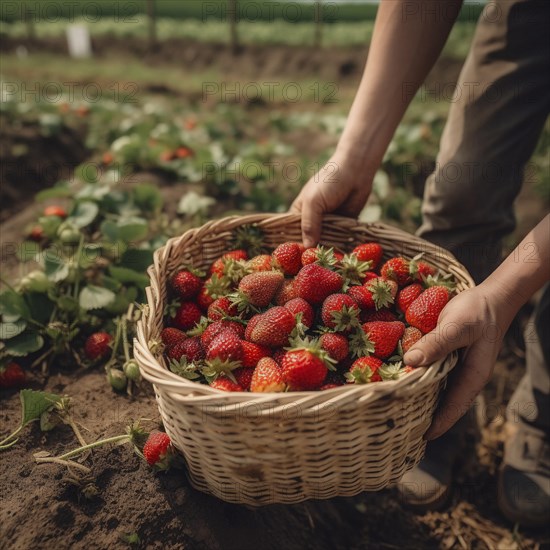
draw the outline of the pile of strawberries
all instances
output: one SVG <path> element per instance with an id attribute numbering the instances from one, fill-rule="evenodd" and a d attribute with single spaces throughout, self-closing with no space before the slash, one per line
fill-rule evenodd
<path id="1" fill-rule="evenodd" d="M 441 311 L 452 296 L 452 283 L 419 257 L 409 260 L 403 257 L 393 257 L 382 264 L 383 250 L 380 244 L 374 242 L 358 245 L 349 255 L 323 246 L 306 249 L 296 242 L 287 242 L 278 246 L 271 254 L 260 254 L 250 258 L 245 250 L 239 249 L 224 254 L 211 265 L 208 274 L 184 266 L 170 276 L 169 286 L 173 299 L 166 309 L 166 322 L 161 334 L 162 346 L 171 370 L 184 377 L 226 391 L 270 392 L 324 390 L 347 384 L 363 384 L 396 379 L 413 368 L 403 364 L 403 354 L 426 333 L 434 329 Z"/>

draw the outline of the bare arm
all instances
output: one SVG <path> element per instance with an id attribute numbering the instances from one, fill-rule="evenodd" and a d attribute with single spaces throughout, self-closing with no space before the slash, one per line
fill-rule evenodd
<path id="1" fill-rule="evenodd" d="M 462 363 L 452 373 L 444 399 L 426 436 L 429 440 L 437 438 L 450 428 L 467 410 L 477 395 L 491 378 L 495 362 L 505 333 L 521 306 L 550 279 L 550 215 L 547 215 L 522 241 L 497 269 L 480 285 L 453 298 L 442 312 L 437 327 L 418 342 L 405 356 L 405 362 L 414 366 L 430 364 L 457 349 L 467 347 Z"/>
<path id="2" fill-rule="evenodd" d="M 305 246 L 313 246 L 319 239 L 322 214 L 329 212 L 336 212 L 356 217 L 363 207 L 371 190 L 373 177 L 381 162 L 388 145 L 407 107 L 439 55 L 460 10 L 463 0 L 382 0 L 379 8 L 366 67 L 346 125 L 329 168 L 325 167 L 305 185 L 292 207 L 293 212 L 302 213 L 302 231 Z"/>

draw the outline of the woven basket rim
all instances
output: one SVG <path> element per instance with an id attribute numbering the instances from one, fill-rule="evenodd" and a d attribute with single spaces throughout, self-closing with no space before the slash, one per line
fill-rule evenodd
<path id="1" fill-rule="evenodd" d="M 325 402 L 345 396 L 357 395 L 358 399 L 376 399 L 403 392 L 409 393 L 416 388 L 434 380 L 445 377 L 457 363 L 458 354 L 455 352 L 429 366 L 418 368 L 394 381 L 379 382 L 375 384 L 351 384 L 323 391 L 302 391 L 277 393 L 227 392 L 180 377 L 162 365 L 149 348 L 147 334 L 149 330 L 149 323 L 157 306 L 163 305 L 153 291 L 152 286 L 147 286 L 146 291 L 148 304 L 144 309 L 141 319 L 137 322 L 137 334 L 134 340 L 134 349 L 143 377 L 151 383 L 175 396 L 179 395 L 198 403 L 203 401 L 213 405 L 217 401 L 225 406 L 232 404 L 243 406 L 248 403 L 257 404 L 279 402 Z M 159 276 L 159 267 L 171 249 L 184 239 L 192 236 L 231 231 L 239 226 L 258 223 L 268 220 L 275 220 L 289 224 L 300 221 L 300 214 L 255 214 L 244 216 L 230 216 L 210 221 L 199 227 L 189 229 L 181 235 L 168 240 L 166 244 L 154 252 L 154 263 L 146 270 L 152 282 Z M 356 228 L 364 230 L 381 230 L 389 234 L 395 233 L 396 240 L 403 240 L 438 253 L 448 261 L 448 273 L 459 274 L 469 288 L 475 286 L 465 267 L 461 265 L 451 253 L 431 243 L 392 226 L 381 222 L 369 223 L 331 214 L 324 217 L 324 225 L 336 222 L 351 229 Z"/>

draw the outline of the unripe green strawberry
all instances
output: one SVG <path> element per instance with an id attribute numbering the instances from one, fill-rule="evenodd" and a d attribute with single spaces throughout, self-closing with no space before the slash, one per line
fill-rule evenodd
<path id="1" fill-rule="evenodd" d="M 115 391 L 125 391 L 127 384 L 127 378 L 125 374 L 121 371 L 117 369 L 109 369 L 107 375 L 108 382 Z"/>
<path id="2" fill-rule="evenodd" d="M 125 375 L 129 380 L 136 381 L 140 381 L 140 371 L 139 366 L 136 360 L 132 359 L 124 363 L 123 367 L 123 371 Z"/>
<path id="3" fill-rule="evenodd" d="M 433 286 L 423 291 L 409 306 L 406 313 L 406 319 L 409 324 L 417 328 L 425 334 L 435 329 L 441 312 L 450 299 L 450 292 L 445 286 Z"/>

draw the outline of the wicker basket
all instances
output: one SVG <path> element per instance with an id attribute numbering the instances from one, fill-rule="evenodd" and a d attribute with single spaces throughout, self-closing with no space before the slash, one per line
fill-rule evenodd
<path id="1" fill-rule="evenodd" d="M 144 378 L 153 384 L 166 431 L 186 459 L 192 486 L 226 501 L 256 506 L 277 503 L 295 503 L 308 499 L 325 499 L 378 490 L 395 483 L 422 458 L 425 443 L 422 437 L 430 423 L 440 390 L 457 359 L 454 354 L 428 368 L 419 368 L 396 381 L 364 385 L 349 385 L 320 392 L 257 393 L 225 392 L 181 378 L 168 370 L 163 357 L 154 355 L 147 346 L 150 341 L 159 339 L 167 293 L 166 282 L 168 274 L 183 262 L 204 268 L 229 249 L 233 231 L 244 224 L 257 224 L 265 233 L 266 245 L 274 248 L 283 241 L 301 241 L 300 216 L 284 214 L 224 218 L 187 231 L 182 237 L 172 239 L 155 253 L 154 264 L 149 270 L 152 285 L 147 289 L 148 307 L 138 326 L 134 352 Z M 364 224 L 348 218 L 328 215 L 323 222 L 322 244 L 349 250 L 361 243 L 376 240 L 383 246 L 386 256 L 399 254 L 410 258 L 422 251 L 426 260 L 443 271 L 455 275 L 459 292 L 474 285 L 465 269 L 448 253 L 425 241 L 383 224 Z"/>

